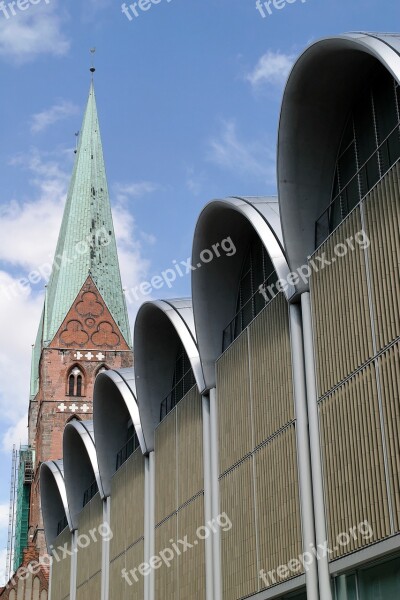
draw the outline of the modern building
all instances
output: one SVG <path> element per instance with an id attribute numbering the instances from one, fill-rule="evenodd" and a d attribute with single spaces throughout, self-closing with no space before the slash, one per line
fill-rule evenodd
<path id="1" fill-rule="evenodd" d="M 96 377 L 93 402 L 93 424 L 71 421 L 64 430 L 62 460 L 45 462 L 41 469 L 41 491 L 46 537 L 53 554 L 51 573 L 51 600 L 268 600 L 393 600 L 400 596 L 400 128 L 400 35 L 355 33 L 317 41 L 298 58 L 289 77 L 282 102 L 278 144 L 278 198 L 233 197 L 208 203 L 198 218 L 193 241 L 192 299 L 152 301 L 141 306 L 134 327 L 135 368 L 106 370 Z"/>
<path id="2" fill-rule="evenodd" d="M 122 286 L 102 146 L 93 79 L 77 147 L 74 168 L 67 198 L 51 275 L 47 286 L 43 310 L 33 351 L 29 414 L 29 446 L 21 452 L 17 496 L 16 533 L 14 551 L 14 573 L 33 560 L 43 559 L 47 554 L 39 492 L 39 473 L 42 464 L 62 457 L 63 432 L 69 421 L 85 430 L 92 426 L 94 382 L 97 374 L 108 369 L 129 368 L 133 363 L 132 344 L 126 304 Z M 47 590 L 34 585 L 33 576 L 26 580 L 14 576 L 0 596 L 2 600 L 39 600 L 38 594 Z M 59 523 L 60 531 L 65 525 Z"/>

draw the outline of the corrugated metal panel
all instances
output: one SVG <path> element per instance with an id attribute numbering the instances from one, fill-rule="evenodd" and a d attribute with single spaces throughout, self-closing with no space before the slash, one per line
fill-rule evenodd
<path id="1" fill-rule="evenodd" d="M 255 512 L 253 478 L 253 458 L 248 458 L 220 479 L 220 503 L 221 513 L 226 512 L 233 525 L 231 530 L 221 533 L 221 551 L 223 600 L 235 600 L 257 592 L 258 588 L 258 575 L 256 549 Z"/>
<path id="2" fill-rule="evenodd" d="M 193 387 L 191 391 L 180 401 L 177 407 L 177 449 L 178 471 L 178 507 L 186 502 L 203 489 L 203 454 L 202 431 L 202 410 L 201 397 L 196 387 Z"/>
<path id="3" fill-rule="evenodd" d="M 178 539 L 182 540 L 187 536 L 188 542 L 192 544 L 194 548 L 190 548 L 183 552 L 182 544 L 180 547 L 182 554 L 177 558 L 178 564 L 179 600 L 205 600 L 205 542 L 197 538 L 196 532 L 197 528 L 204 526 L 204 505 L 203 496 L 199 496 L 179 511 L 178 516 Z M 196 541 L 196 545 L 192 543 Z"/>
<path id="4" fill-rule="evenodd" d="M 334 550 L 330 559 L 337 558 L 387 536 L 390 534 L 389 514 L 378 401 L 375 374 L 375 366 L 371 364 L 346 382 L 320 404 L 321 440 L 323 454 L 329 539 L 330 548 Z M 336 544 L 339 534 L 345 533 L 366 520 L 370 524 L 374 533 L 369 541 L 359 536 L 344 546 Z"/>
<path id="5" fill-rule="evenodd" d="M 365 218 L 371 245 L 369 250 L 376 336 L 378 351 L 400 336 L 400 182 L 400 165 L 398 162 L 369 195 L 365 203 Z"/>
<path id="6" fill-rule="evenodd" d="M 288 422 L 294 419 L 294 412 L 289 322 L 288 315 L 288 305 L 283 294 L 278 294 L 254 321 L 249 328 L 251 364 L 251 391 L 253 407 L 255 446 L 260 444 Z"/>
<path id="7" fill-rule="evenodd" d="M 295 426 L 291 425 L 258 450 L 255 455 L 256 475 L 257 523 L 259 546 L 259 566 L 267 572 L 277 569 L 279 565 L 287 565 L 291 559 L 298 557 L 302 552 L 301 520 L 298 481 L 298 473 Z M 276 575 L 278 582 L 283 580 Z M 291 576 L 300 574 L 300 570 Z"/>
<path id="8" fill-rule="evenodd" d="M 138 567 L 144 562 L 144 541 L 140 541 L 126 551 L 126 564 L 129 571 Z M 144 578 L 139 574 L 137 574 L 138 582 L 133 578 L 131 578 L 133 585 L 126 588 L 126 600 L 143 600 L 144 588 Z M 119 598 L 115 598 L 115 600 L 122 600 Z"/>
<path id="9" fill-rule="evenodd" d="M 77 573 L 77 588 L 101 570 L 102 550 L 102 539 L 98 533 L 99 526 L 103 521 L 102 501 L 99 494 L 96 494 L 92 500 L 85 506 L 79 516 L 79 527 L 78 532 L 79 536 L 87 536 L 91 542 L 86 547 L 81 547 L 78 542 L 78 556 L 77 560 L 78 564 Z M 94 541 L 90 533 L 93 529 L 96 533 L 96 541 Z M 86 543 L 86 538 L 81 538 L 81 545 L 84 546 Z"/>
<path id="10" fill-rule="evenodd" d="M 126 464 L 126 509 L 125 516 L 126 548 L 135 542 L 144 535 L 144 488 L 145 466 L 145 459 L 139 447 L 128 460 Z"/>
<path id="11" fill-rule="evenodd" d="M 243 458 L 253 449 L 251 420 L 250 383 L 248 349 L 248 333 L 246 329 L 219 359 L 217 363 L 217 394 L 219 442 L 220 474 Z"/>
<path id="12" fill-rule="evenodd" d="M 125 552 L 110 563 L 110 570 L 109 579 L 110 583 L 109 588 L 109 600 L 128 600 L 128 588 L 130 594 L 130 587 L 122 576 L 122 569 L 126 568 L 129 570 L 137 565 L 126 565 L 126 557 Z"/>
<path id="13" fill-rule="evenodd" d="M 379 362 L 379 366 L 381 375 L 380 380 L 381 384 L 385 426 L 385 432 L 388 450 L 388 467 L 393 510 L 395 532 L 400 531 L 400 345 L 398 344 L 387 351 L 382 357 Z"/>
<path id="14" fill-rule="evenodd" d="M 314 338 L 316 350 L 317 374 L 319 394 L 320 398 L 369 359 L 373 354 L 372 333 L 370 317 L 364 252 L 354 240 L 354 235 L 362 229 L 360 211 L 358 207 L 327 240 L 313 258 L 315 264 L 319 266 L 319 271 L 311 276 L 314 328 Z M 346 255 L 340 258 L 335 255 L 334 249 L 340 244 L 345 244 L 351 237 L 354 251 L 347 245 L 348 250 Z M 332 263 L 322 268 L 318 258 L 327 260 Z"/>
<path id="15" fill-rule="evenodd" d="M 54 558 L 52 568 L 52 582 L 53 598 L 59 598 L 62 600 L 69 597 L 70 591 L 71 558 L 67 556 L 63 559 L 63 553 L 59 551 Z M 71 534 L 68 528 L 58 536 L 54 546 L 57 548 L 62 547 L 66 544 L 69 551 L 71 548 Z"/>
<path id="16" fill-rule="evenodd" d="M 110 526 L 113 533 L 113 537 L 110 543 L 110 558 L 111 560 L 117 556 L 126 549 L 126 544 L 125 533 L 127 524 L 125 519 L 126 507 L 126 463 L 124 463 L 120 469 L 114 474 L 112 481 L 110 509 Z"/>
<path id="17" fill-rule="evenodd" d="M 177 441 L 176 438 L 176 409 L 173 409 L 155 431 L 155 471 L 156 475 L 155 484 L 156 503 L 155 512 L 157 524 L 177 509 L 177 473 L 176 450 Z"/>
<path id="18" fill-rule="evenodd" d="M 176 558 L 173 558 L 169 567 L 164 563 L 155 572 L 155 600 L 178 600 L 178 562 Z M 155 535 L 155 554 L 158 555 L 164 550 L 171 547 L 171 540 L 177 540 L 177 516 L 174 515 L 156 528 Z"/>

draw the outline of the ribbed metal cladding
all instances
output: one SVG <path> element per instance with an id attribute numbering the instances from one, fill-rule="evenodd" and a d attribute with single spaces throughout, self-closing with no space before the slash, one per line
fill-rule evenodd
<path id="1" fill-rule="evenodd" d="M 171 560 L 170 566 L 164 563 L 155 572 L 155 600 L 178 600 L 178 590 L 179 586 L 178 577 L 178 564 L 177 557 Z M 177 540 L 177 516 L 176 513 L 156 528 L 155 533 L 155 553 L 157 556 L 164 550 L 171 547 L 171 540 Z"/>
<path id="2" fill-rule="evenodd" d="M 329 547 L 334 551 L 329 558 L 334 559 L 359 549 L 390 534 L 389 510 L 385 474 L 375 368 L 375 364 L 369 364 L 322 401 L 320 405 L 321 439 L 325 480 L 329 541 Z M 356 526 L 367 520 L 373 531 L 372 537 L 368 540 L 359 535 L 350 537 L 349 543 L 345 545 L 338 543 L 338 535 L 349 532 L 351 528 Z"/>
<path id="3" fill-rule="evenodd" d="M 291 356 L 288 311 L 288 306 L 283 294 L 279 294 L 262 312 L 252 323 L 249 328 L 251 383 L 251 395 L 253 411 L 254 435 L 254 446 L 256 447 L 287 423 L 294 419 L 294 405 L 293 398 Z"/>
<path id="4" fill-rule="evenodd" d="M 77 573 L 77 588 L 92 578 L 95 574 L 100 573 L 101 569 L 102 551 L 102 539 L 98 533 L 99 526 L 103 521 L 102 502 L 99 494 L 96 494 L 92 500 L 84 507 L 79 517 L 78 543 L 82 539 L 81 546 L 87 544 L 87 537 L 90 541 L 86 548 L 78 546 L 78 555 L 77 560 L 78 564 Z M 90 534 L 93 529 L 96 533 L 96 543 L 92 538 Z M 85 539 L 79 536 L 87 536 Z"/>
<path id="5" fill-rule="evenodd" d="M 156 503 L 155 516 L 157 524 L 177 509 L 177 464 L 176 453 L 177 449 L 176 430 L 176 408 L 169 413 L 156 430 L 155 435 L 155 497 Z"/>
<path id="6" fill-rule="evenodd" d="M 180 506 L 200 492 L 203 488 L 203 462 L 202 419 L 202 408 L 201 397 L 198 392 L 197 387 L 193 387 L 184 398 L 177 406 L 177 461 L 178 483 L 178 506 Z"/>
<path id="7" fill-rule="evenodd" d="M 258 591 L 258 576 L 256 542 L 254 489 L 253 482 L 253 458 L 249 457 L 220 479 L 220 499 L 222 511 L 226 513 L 234 526 L 230 530 L 222 533 L 221 538 L 222 580 L 223 600 L 236 600 L 252 594 Z"/>
<path id="8" fill-rule="evenodd" d="M 52 573 L 52 588 L 53 598 L 60 598 L 60 600 L 68 600 L 70 593 L 71 557 L 67 555 L 64 559 L 63 557 L 63 553 L 59 551 L 53 560 Z M 54 545 L 56 549 L 59 548 L 67 548 L 70 552 L 71 548 L 71 534 L 68 528 L 59 535 Z"/>
<path id="9" fill-rule="evenodd" d="M 379 359 L 380 377 L 385 426 L 385 432 L 388 449 L 388 467 L 393 510 L 394 527 L 396 532 L 400 532 L 400 346 L 398 342 L 397 344 L 393 346 Z"/>
<path id="10" fill-rule="evenodd" d="M 144 509 L 144 457 L 139 447 L 115 474 L 112 481 L 111 515 L 110 524 L 113 535 L 110 545 L 110 600 L 122 600 L 126 598 L 137 598 L 141 600 L 140 594 L 143 590 L 143 579 L 140 575 L 138 583 L 131 577 L 133 585 L 129 586 L 122 577 L 121 571 L 125 566 L 128 571 L 133 570 L 143 563 Z M 131 560 L 133 555 L 136 560 Z"/>
<path id="11" fill-rule="evenodd" d="M 218 413 L 219 443 L 220 470 L 221 474 L 253 450 L 252 435 L 249 362 L 248 333 L 246 329 L 219 359 L 217 363 Z"/>
<path id="12" fill-rule="evenodd" d="M 378 351 L 385 347 L 400 336 L 400 165 L 398 162 L 378 185 L 374 188 L 365 201 L 365 216 L 366 226 L 371 243 L 369 251 L 376 337 Z"/>
<path id="13" fill-rule="evenodd" d="M 126 550 L 126 567 L 128 571 L 133 570 L 138 567 L 143 563 L 144 551 L 144 540 L 140 540 Z M 124 582 L 125 586 L 125 600 L 143 600 L 144 588 L 144 578 L 138 573 L 136 573 L 137 581 L 129 575 L 133 585 L 131 586 Z M 121 598 L 116 595 L 114 599 L 110 597 L 110 600 L 121 600 Z M 121 573 L 118 574 L 121 578 Z"/>
<path id="14" fill-rule="evenodd" d="M 354 235 L 362 230 L 360 210 L 358 207 L 328 239 L 313 257 L 313 261 L 319 268 L 318 272 L 313 272 L 311 278 L 311 291 L 312 295 L 318 390 L 321 397 L 361 366 L 373 355 L 372 331 L 370 318 L 365 258 L 363 249 L 354 240 Z M 339 244 L 347 245 L 347 253 L 341 257 L 336 256 L 334 250 Z M 320 259 L 325 259 L 332 263 L 323 267 Z M 352 250 L 346 240 L 351 240 Z M 341 246 L 339 252 L 345 252 Z"/>
<path id="15" fill-rule="evenodd" d="M 101 573 L 97 573 L 96 575 L 92 577 L 89 581 L 77 589 L 77 600 L 90 600 L 99 599 L 101 596 Z"/>
<path id="16" fill-rule="evenodd" d="M 298 474 L 295 425 L 291 424 L 255 453 L 257 508 L 257 524 L 260 568 L 268 572 L 274 570 L 280 565 L 286 565 L 302 553 L 302 543 L 299 490 L 297 483 Z M 284 580 L 275 573 L 276 583 Z M 300 569 L 294 575 L 298 575 L 304 570 Z M 287 574 L 293 576 L 293 572 Z"/>
<path id="17" fill-rule="evenodd" d="M 189 542 L 194 548 L 188 548 L 185 552 L 182 545 L 180 545 L 181 555 L 177 558 L 178 564 L 179 600 L 204 600 L 206 591 L 205 572 L 205 546 L 204 541 L 199 538 L 196 533 L 198 528 L 204 526 L 204 499 L 202 494 L 181 509 L 178 513 L 178 539 L 183 540 L 186 535 Z M 205 533 L 201 531 L 201 537 Z"/>

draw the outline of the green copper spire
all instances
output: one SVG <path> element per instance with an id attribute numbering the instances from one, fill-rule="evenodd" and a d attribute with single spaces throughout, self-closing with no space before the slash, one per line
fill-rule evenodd
<path id="1" fill-rule="evenodd" d="M 42 340 L 41 347 L 51 342 L 57 332 L 88 276 L 91 276 L 126 341 L 130 346 L 130 330 L 124 295 L 122 287 L 106 175 L 98 118 L 93 80 L 90 87 L 89 97 L 77 148 L 74 169 L 69 189 L 50 280 L 47 287 L 44 315 L 41 321 Z M 35 348 L 35 355 L 41 352 L 41 348 Z"/>

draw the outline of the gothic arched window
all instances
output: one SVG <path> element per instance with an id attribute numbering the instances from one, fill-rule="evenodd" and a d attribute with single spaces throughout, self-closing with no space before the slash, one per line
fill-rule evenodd
<path id="1" fill-rule="evenodd" d="M 68 378 L 67 392 L 69 396 L 80 397 L 84 395 L 84 377 L 82 371 L 78 367 L 74 367 L 70 372 Z"/>

